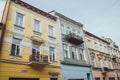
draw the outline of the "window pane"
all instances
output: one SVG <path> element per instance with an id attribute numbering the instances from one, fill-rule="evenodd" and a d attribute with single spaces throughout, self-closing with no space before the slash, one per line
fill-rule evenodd
<path id="1" fill-rule="evenodd" d="M 24 15 L 20 13 L 17 13 L 16 16 L 16 20 L 15 24 L 19 26 L 22 26 L 23 24 L 23 17 Z"/>
<path id="2" fill-rule="evenodd" d="M 14 38 L 13 38 L 12 42 L 11 51 L 11 55 L 17 56 L 15 55 L 19 56 L 20 50 L 20 44 L 21 40 Z"/>
<path id="3" fill-rule="evenodd" d="M 11 51 L 11 55 L 13 55 L 14 57 L 15 53 L 16 45 L 14 44 L 12 44 Z"/>
<path id="4" fill-rule="evenodd" d="M 16 54 L 18 57 L 19 55 L 20 49 L 19 45 L 17 45 Z"/>
<path id="5" fill-rule="evenodd" d="M 40 32 L 40 21 L 36 20 L 34 20 L 34 30 L 38 32 Z"/>
<path id="6" fill-rule="evenodd" d="M 50 47 L 50 55 L 49 53 L 50 57 L 50 61 L 55 61 L 55 59 L 54 48 L 52 47 Z"/>
<path id="7" fill-rule="evenodd" d="M 49 26 L 49 36 L 53 36 L 53 26 Z"/>

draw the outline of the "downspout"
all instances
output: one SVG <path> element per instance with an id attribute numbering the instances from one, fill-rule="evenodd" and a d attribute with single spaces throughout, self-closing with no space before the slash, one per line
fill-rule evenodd
<path id="1" fill-rule="evenodd" d="M 1 34 L 0 45 L 0 55 L 2 51 L 2 49 L 3 41 L 6 28 L 6 24 L 8 16 L 9 9 L 11 0 L 7 0 L 3 14 L 2 21 L 1 20 L 2 24 L 2 29 L 0 30 L 2 30 Z"/>

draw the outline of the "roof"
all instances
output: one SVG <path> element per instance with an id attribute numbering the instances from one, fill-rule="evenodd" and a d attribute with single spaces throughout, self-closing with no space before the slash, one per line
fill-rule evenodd
<path id="1" fill-rule="evenodd" d="M 90 36 L 94 37 L 108 44 L 109 44 L 109 42 L 93 34 L 89 32 L 84 30 L 85 34 L 89 35 Z"/>
<path id="2" fill-rule="evenodd" d="M 82 27 L 83 27 L 83 24 L 79 23 L 81 22 L 76 22 L 76 21 L 65 16 L 64 15 L 54 11 L 55 13 L 55 15 L 57 15 L 62 18 L 64 18 L 64 19 L 73 23 Z"/>
<path id="3" fill-rule="evenodd" d="M 24 2 L 21 0 L 10 0 L 13 1 L 15 3 L 20 5 L 26 8 L 38 13 L 39 14 L 40 14 L 52 20 L 56 21 L 58 19 L 56 17 L 50 14 L 39 9 L 29 4 Z"/>

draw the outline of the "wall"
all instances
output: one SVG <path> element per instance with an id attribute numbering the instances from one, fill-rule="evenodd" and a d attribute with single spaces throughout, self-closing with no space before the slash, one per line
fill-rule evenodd
<path id="1" fill-rule="evenodd" d="M 62 80 L 75 79 L 82 79 L 87 80 L 87 73 L 90 73 L 90 80 L 92 80 L 92 73 L 90 69 L 90 67 L 74 66 L 72 65 L 67 65 L 61 64 L 61 67 L 62 71 L 61 72 L 62 76 Z"/>

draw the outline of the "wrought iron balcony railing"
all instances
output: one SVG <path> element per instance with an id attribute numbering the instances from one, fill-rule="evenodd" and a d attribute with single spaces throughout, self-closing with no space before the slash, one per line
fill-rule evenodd
<path id="1" fill-rule="evenodd" d="M 49 64 L 48 57 L 48 55 L 41 55 L 37 56 L 31 55 L 30 58 L 30 64 L 33 65 L 45 65 Z"/>
<path id="2" fill-rule="evenodd" d="M 82 43 L 84 42 L 82 37 L 79 36 L 73 33 L 68 33 L 70 34 L 66 35 L 66 39 L 71 43 L 77 45 L 83 44 Z"/>

